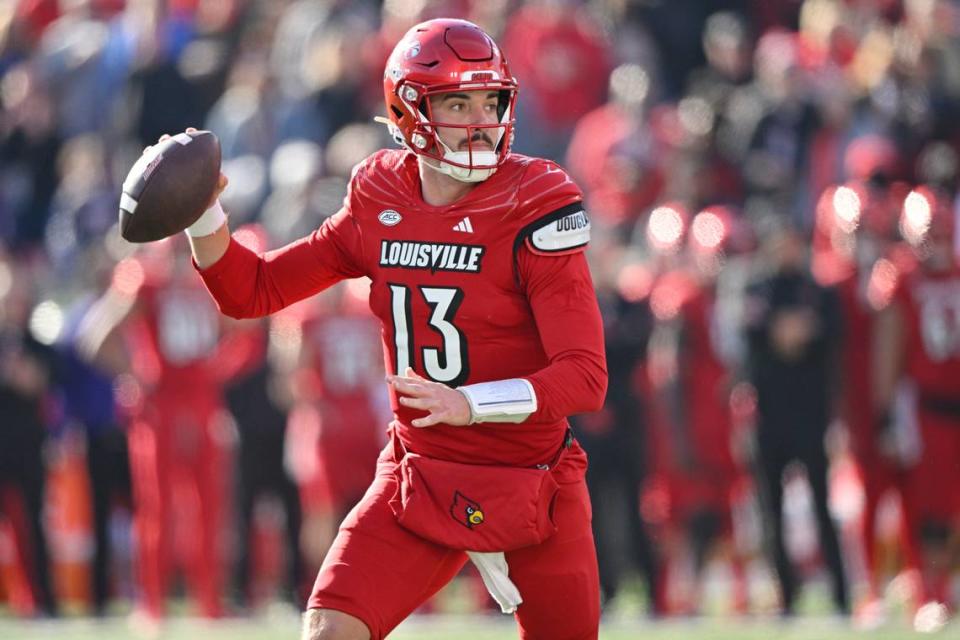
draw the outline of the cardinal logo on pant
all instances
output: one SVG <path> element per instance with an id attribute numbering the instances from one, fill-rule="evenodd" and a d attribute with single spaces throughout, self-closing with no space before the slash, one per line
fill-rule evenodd
<path id="1" fill-rule="evenodd" d="M 477 503 L 463 495 L 459 491 L 455 491 L 450 511 L 451 515 L 456 521 L 470 529 L 483 523 L 485 518 L 481 506 Z"/>

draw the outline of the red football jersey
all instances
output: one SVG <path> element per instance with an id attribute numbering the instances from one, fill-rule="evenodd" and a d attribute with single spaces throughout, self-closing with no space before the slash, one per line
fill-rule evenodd
<path id="1" fill-rule="evenodd" d="M 138 378 L 147 382 L 155 393 L 209 393 L 208 389 L 215 387 L 219 377 L 216 372 L 215 358 L 220 338 L 220 319 L 214 306 L 209 301 L 202 288 L 192 284 L 170 281 L 159 283 L 148 280 L 138 292 L 138 302 L 142 311 L 128 331 L 131 341 L 131 365 Z"/>
<path id="2" fill-rule="evenodd" d="M 367 276 L 371 279 L 370 308 L 380 320 L 387 371 L 402 373 L 408 365 L 424 376 L 451 386 L 520 377 L 530 380 L 538 397 L 538 410 L 521 424 L 482 424 L 464 428 L 443 425 L 417 430 L 408 424 L 422 412 L 402 407 L 391 397 L 399 437 L 409 449 L 425 455 L 473 463 L 531 465 L 551 461 L 562 441 L 568 415 L 598 408 L 606 388 L 602 328 L 593 287 L 583 250 L 589 223 L 582 209 L 580 190 L 555 163 L 512 154 L 496 173 L 450 206 L 434 207 L 422 201 L 417 158 L 406 150 L 378 151 L 357 167 L 342 209 L 309 237 L 259 257 L 232 241 L 225 256 L 200 274 L 225 314 L 243 317 L 268 314 L 313 294 L 344 278 Z"/>
<path id="3" fill-rule="evenodd" d="M 372 392 L 381 393 L 384 376 L 382 352 L 379 346 L 380 331 L 375 319 L 368 313 L 319 313 L 305 321 L 302 328 L 304 345 L 311 357 L 311 372 L 316 378 L 316 393 L 324 403 L 333 402 L 347 406 L 356 403 L 366 402 Z"/>
<path id="4" fill-rule="evenodd" d="M 951 522 L 960 512 L 960 497 L 955 490 L 960 477 L 957 459 L 960 452 L 960 416 L 957 411 L 960 394 L 960 269 L 939 273 L 928 273 L 919 268 L 903 278 L 895 294 L 905 321 L 906 339 L 904 346 L 905 374 L 914 382 L 916 389 L 916 415 L 922 441 L 922 455 L 916 464 L 907 471 L 905 499 L 911 506 L 909 515 L 915 526 L 928 519 L 941 522 Z"/>
<path id="5" fill-rule="evenodd" d="M 671 503 L 671 516 L 680 517 L 686 510 L 707 504 L 726 504 L 730 493 L 730 483 L 738 477 L 731 449 L 732 423 L 729 400 L 729 375 L 723 356 L 728 331 L 736 330 L 722 322 L 717 309 L 717 297 L 713 287 L 701 283 L 686 270 L 678 269 L 663 275 L 653 291 L 651 305 L 658 322 L 665 323 L 671 336 L 666 342 L 655 339 L 651 355 L 655 385 L 671 382 L 680 386 L 666 395 L 659 394 L 652 408 L 657 427 L 655 438 L 656 448 L 663 459 L 660 463 Z M 690 470 L 680 465 L 678 446 L 686 447 L 696 468 Z"/>
<path id="6" fill-rule="evenodd" d="M 685 329 L 683 347 L 687 354 L 685 361 L 688 365 L 679 373 L 686 378 L 684 387 L 693 446 L 697 453 L 696 459 L 706 466 L 702 470 L 715 479 L 721 476 L 728 479 L 736 475 L 736 467 L 731 450 L 732 424 L 729 398 L 731 378 L 727 364 L 722 359 L 721 341 L 726 337 L 719 334 L 723 331 L 717 313 L 715 292 L 703 286 L 698 286 L 681 310 Z"/>
<path id="7" fill-rule="evenodd" d="M 934 274 L 918 269 L 903 279 L 895 295 L 905 316 L 906 338 L 904 349 L 906 356 L 906 374 L 916 383 L 922 416 L 924 399 L 955 405 L 960 395 L 960 270 Z"/>
<path id="8" fill-rule="evenodd" d="M 363 493 L 375 471 L 377 456 L 385 443 L 383 424 L 386 402 L 382 354 L 379 343 L 380 330 L 376 319 L 367 312 L 318 313 L 303 324 L 303 343 L 310 357 L 309 365 L 320 416 L 320 425 L 318 438 L 320 470 L 331 498 L 339 509 L 344 502 L 357 500 Z"/>

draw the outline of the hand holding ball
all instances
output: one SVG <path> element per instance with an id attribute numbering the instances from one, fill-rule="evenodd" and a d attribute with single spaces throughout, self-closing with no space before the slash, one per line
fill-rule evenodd
<path id="1" fill-rule="evenodd" d="M 122 237 L 130 242 L 141 243 L 159 240 L 179 233 L 198 220 L 222 189 L 220 182 L 221 151 L 218 139 L 212 132 L 189 129 L 183 133 L 161 139 L 157 144 L 147 148 L 131 169 L 124 181 L 120 204 L 120 232 Z"/>

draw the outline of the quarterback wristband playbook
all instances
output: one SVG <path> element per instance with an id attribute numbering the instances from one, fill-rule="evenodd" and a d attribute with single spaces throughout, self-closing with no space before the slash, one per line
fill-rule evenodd
<path id="1" fill-rule="evenodd" d="M 470 424 L 488 422 L 511 423 L 520 423 L 537 410 L 537 398 L 532 385 L 528 380 L 521 378 L 511 379 L 466 385 L 457 388 L 466 398 L 470 406 L 471 416 Z"/>
<path id="2" fill-rule="evenodd" d="M 200 237 L 210 235 L 217 231 L 227 220 L 226 215 L 218 198 L 212 206 L 203 213 L 200 218 L 186 229 L 186 233 L 192 237 Z"/>

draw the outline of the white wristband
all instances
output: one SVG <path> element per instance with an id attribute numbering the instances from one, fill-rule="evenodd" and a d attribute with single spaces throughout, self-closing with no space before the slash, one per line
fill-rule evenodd
<path id="1" fill-rule="evenodd" d="M 475 384 L 458 387 L 459 391 L 465 396 L 470 406 L 471 414 L 470 424 L 486 422 L 518 423 L 523 421 L 537 410 L 537 398 L 531 383 L 523 377 Z"/>
<path id="2" fill-rule="evenodd" d="M 185 231 L 190 237 L 199 237 L 211 235 L 222 227 L 226 222 L 227 218 L 218 198 L 211 207 L 204 212 L 198 220 L 188 227 Z"/>

